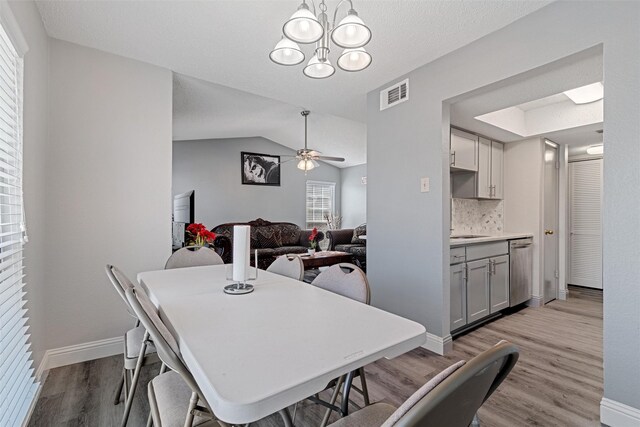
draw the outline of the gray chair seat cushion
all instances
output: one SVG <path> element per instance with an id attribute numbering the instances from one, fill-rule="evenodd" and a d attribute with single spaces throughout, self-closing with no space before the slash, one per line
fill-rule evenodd
<path id="1" fill-rule="evenodd" d="M 173 371 L 169 371 L 154 378 L 148 385 L 148 396 L 154 418 L 154 427 L 183 427 L 186 418 L 192 391 L 179 374 Z M 208 418 L 197 416 L 194 419 L 193 426 L 203 426 L 207 425 L 218 426 L 220 425 Z M 159 416 L 159 420 L 155 419 Z"/>
<path id="2" fill-rule="evenodd" d="M 353 413 L 346 417 L 340 419 L 334 423 L 331 424 L 330 427 L 379 427 L 386 421 L 389 416 L 395 412 L 396 408 L 386 403 L 375 403 Z"/>
<path id="3" fill-rule="evenodd" d="M 125 369 L 134 369 L 138 357 L 142 346 L 142 341 L 144 337 L 145 328 L 141 325 L 125 332 Z M 152 343 L 147 346 L 145 353 L 145 365 L 159 361 L 155 348 Z"/>
<path id="4" fill-rule="evenodd" d="M 360 244 L 340 244 L 335 246 L 335 250 L 338 251 L 346 252 L 351 253 L 353 249 L 363 247 L 361 248 L 366 248 L 366 247 Z"/>
<path id="5" fill-rule="evenodd" d="M 306 253 L 308 249 L 302 246 L 283 246 L 281 247 L 275 248 L 273 249 L 274 253 L 272 253 L 276 256 L 289 254 L 293 254 Z"/>

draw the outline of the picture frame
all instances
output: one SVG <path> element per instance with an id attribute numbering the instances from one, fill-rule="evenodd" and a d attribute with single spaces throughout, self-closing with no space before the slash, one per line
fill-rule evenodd
<path id="1" fill-rule="evenodd" d="M 281 182 L 280 156 L 260 153 L 246 152 L 241 152 L 241 169 L 242 185 L 249 185 L 280 186 Z"/>

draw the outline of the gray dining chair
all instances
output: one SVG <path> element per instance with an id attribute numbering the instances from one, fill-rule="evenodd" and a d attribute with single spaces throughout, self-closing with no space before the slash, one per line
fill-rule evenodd
<path id="1" fill-rule="evenodd" d="M 216 419 L 193 376 L 181 359 L 178 343 L 159 316 L 155 307 L 143 289 L 137 285 L 126 290 L 126 297 L 133 310 L 153 341 L 163 365 L 161 374 L 150 381 L 148 385 L 148 395 L 151 419 L 155 427 L 226 426 L 228 425 Z M 166 372 L 166 368 L 172 369 Z"/>
<path id="2" fill-rule="evenodd" d="M 130 315 L 135 319 L 134 327 L 126 332 L 124 338 L 124 363 L 122 376 L 115 394 L 114 401 L 115 405 L 119 404 L 121 395 L 124 389 L 125 407 L 121 424 L 122 426 L 126 426 L 128 420 L 139 378 L 141 367 L 159 362 L 155 347 L 148 339 L 148 334 L 144 327 L 143 327 L 129 303 L 126 297 L 126 291 L 133 288 L 133 284 L 126 276 L 123 272 L 113 265 L 106 265 L 105 269 L 108 277 L 117 292 L 124 302 Z"/>
<path id="3" fill-rule="evenodd" d="M 476 414 L 479 409 L 508 375 L 518 360 L 519 354 L 517 347 L 505 341 L 501 342 L 466 363 L 462 361 L 450 366 L 424 385 L 397 409 L 385 403 L 375 403 L 336 421 L 329 427 L 409 427 L 432 426 L 465 427 L 478 424 Z"/>
<path id="4" fill-rule="evenodd" d="M 360 268 L 355 265 L 347 263 L 341 263 L 332 266 L 322 272 L 312 281 L 311 285 L 321 288 L 365 304 L 370 304 L 370 288 L 366 275 Z M 365 407 L 370 404 L 364 368 L 362 367 L 356 371 L 356 375 L 360 378 L 361 388 L 353 386 L 351 387 L 361 394 L 363 398 Z M 328 388 L 334 388 L 329 403 L 333 408 L 340 393 L 341 385 L 346 380 L 346 375 L 340 377 L 332 382 Z M 327 425 L 331 413 L 334 409 L 328 408 L 325 413 L 321 425 L 323 427 Z"/>
<path id="5" fill-rule="evenodd" d="M 165 269 L 170 269 L 190 267 L 212 265 L 218 265 L 224 263 L 221 257 L 212 249 L 207 247 L 193 246 L 189 246 L 180 249 L 173 253 L 168 259 L 165 265 Z"/>
<path id="6" fill-rule="evenodd" d="M 304 277 L 304 265 L 302 259 L 297 255 L 292 256 L 284 255 L 277 258 L 267 269 L 267 271 L 302 281 Z"/>

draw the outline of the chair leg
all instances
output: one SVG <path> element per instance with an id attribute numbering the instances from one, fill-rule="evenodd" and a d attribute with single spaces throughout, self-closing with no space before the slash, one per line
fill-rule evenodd
<path id="1" fill-rule="evenodd" d="M 121 425 L 122 427 L 126 427 L 126 426 L 133 402 L 135 391 L 140 374 L 141 370 L 144 360 L 146 352 L 147 345 L 149 338 L 149 334 L 146 330 L 144 336 L 142 343 L 141 348 L 131 380 L 131 384 L 127 398 L 122 420 Z"/>
<path id="2" fill-rule="evenodd" d="M 345 378 L 344 374 L 343 376 L 339 377 L 331 397 L 330 402 L 331 405 L 335 405 L 338 395 L 340 392 L 340 387 Z M 321 427 L 325 427 L 328 423 L 332 410 L 333 409 L 328 408 L 327 409 L 321 423 Z"/>
<path id="3" fill-rule="evenodd" d="M 365 407 L 366 406 L 370 406 L 370 402 L 367 385 L 366 381 L 364 368 L 360 368 L 359 371 L 362 389 L 362 393 Z"/>
<path id="4" fill-rule="evenodd" d="M 120 378 L 119 384 L 116 390 L 114 398 L 114 405 L 118 405 L 119 404 L 121 400 L 121 396 L 124 386 L 125 377 L 126 373 L 126 371 L 123 367 L 123 372 Z"/>
<path id="5" fill-rule="evenodd" d="M 199 398 L 197 393 L 193 392 L 191 396 L 185 421 L 184 426 L 185 427 L 192 427 L 194 416 L 193 411 L 195 408 L 197 404 Z"/>
<path id="6" fill-rule="evenodd" d="M 147 421 L 146 427 L 150 427 L 153 425 L 153 421 L 152 417 L 151 410 L 150 410 Z M 160 370 L 158 375 L 161 375 L 166 372 L 167 368 L 167 366 L 163 363 L 162 362 Z"/>

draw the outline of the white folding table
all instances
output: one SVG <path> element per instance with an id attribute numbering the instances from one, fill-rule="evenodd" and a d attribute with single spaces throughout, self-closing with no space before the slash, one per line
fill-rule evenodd
<path id="1" fill-rule="evenodd" d="M 426 343 L 425 328 L 418 323 L 286 277 L 260 270 L 257 280 L 253 281 L 254 292 L 244 295 L 226 295 L 222 288 L 229 283 L 226 279 L 226 265 L 145 272 L 138 275 L 138 280 L 159 310 L 160 316 L 177 339 L 184 362 L 192 373 L 207 401 L 218 418 L 230 424 L 249 423 L 283 410 L 295 403 L 323 390 L 328 382 L 384 357 L 395 357 Z"/>

